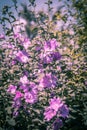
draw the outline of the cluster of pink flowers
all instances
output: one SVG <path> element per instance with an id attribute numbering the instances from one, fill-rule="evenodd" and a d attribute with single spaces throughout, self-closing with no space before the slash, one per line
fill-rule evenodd
<path id="1" fill-rule="evenodd" d="M 45 109 L 44 115 L 46 120 L 49 121 L 54 117 L 57 115 L 59 116 L 57 117 L 63 117 L 64 118 L 68 117 L 69 113 L 69 109 L 68 109 L 67 105 L 65 105 L 63 101 L 58 97 L 59 98 L 55 97 L 49 100 L 51 101 L 49 102 L 50 106 Z"/>
<path id="2" fill-rule="evenodd" d="M 7 91 L 9 94 L 13 95 L 13 103 L 12 107 L 15 108 L 16 108 L 16 114 L 18 112 L 21 106 L 23 106 L 23 103 L 21 103 L 25 101 L 25 103 L 29 104 L 33 104 L 38 101 L 38 90 L 36 85 L 34 84 L 36 83 L 29 82 L 29 81 L 26 75 L 24 75 L 24 76 L 20 78 L 20 84 L 19 82 L 20 86 L 18 86 L 18 87 L 13 85 L 9 85 Z"/>
<path id="3" fill-rule="evenodd" d="M 38 67 L 36 68 L 40 68 L 41 66 L 42 71 L 40 71 L 40 74 L 38 69 L 37 74 L 34 72 L 32 75 L 35 75 L 36 74 L 36 82 L 32 81 L 32 76 L 29 79 L 28 75 L 31 76 L 28 74 L 24 73 L 22 77 L 20 77 L 20 79 L 19 83 L 17 86 L 13 85 L 9 85 L 7 91 L 7 92 L 13 96 L 13 102 L 12 107 L 15 108 L 13 113 L 16 117 L 18 114 L 19 109 L 20 111 L 21 106 L 27 106 L 28 104 L 32 105 L 38 102 L 39 94 L 39 92 L 43 92 L 43 90 L 51 89 L 55 89 L 53 88 L 57 87 L 57 81 L 58 81 L 57 77 L 55 73 L 47 72 L 44 73 L 44 69 L 43 64 L 47 64 L 48 65 L 53 62 L 59 61 L 61 59 L 61 55 L 58 50 L 58 46 L 59 46 L 57 41 L 55 40 L 57 39 L 52 39 L 50 40 L 45 42 L 44 41 L 40 47 L 39 43 L 37 47 L 36 45 L 35 51 L 38 52 L 38 57 L 36 57 L 38 64 L 37 63 Z M 58 121 L 55 122 L 59 122 L 61 125 L 59 126 L 63 126 L 62 125 L 61 121 L 62 122 L 59 117 L 67 118 L 65 117 L 67 117 L 69 113 L 69 109 L 68 108 L 60 98 L 55 97 L 49 100 L 51 101 L 49 102 L 50 106 L 45 109 L 44 115 L 46 120 L 49 121 L 53 118 L 53 117 L 58 116 Z M 19 47 L 15 53 L 14 55 L 15 55 L 13 62 L 12 60 L 12 65 L 18 64 L 17 63 L 17 62 L 21 63 L 24 65 L 28 65 L 31 60 L 33 63 L 33 60 L 29 53 L 29 50 L 28 50 L 31 44 L 30 40 L 28 38 L 24 38 L 20 35 L 19 34 L 15 34 L 14 36 L 15 42 L 16 40 L 19 44 L 19 46 L 22 46 L 22 49 Z M 37 78 L 41 73 L 42 77 Z M 26 68 L 24 71 L 26 72 Z"/>
<path id="4" fill-rule="evenodd" d="M 50 40 L 45 42 L 44 45 L 43 49 L 43 53 L 40 54 L 40 57 L 43 62 L 43 63 L 48 64 L 54 61 L 60 60 L 61 59 L 61 55 L 58 51 L 57 49 L 58 47 L 59 46 L 57 41 L 55 40 L 57 39 L 52 39 Z"/>

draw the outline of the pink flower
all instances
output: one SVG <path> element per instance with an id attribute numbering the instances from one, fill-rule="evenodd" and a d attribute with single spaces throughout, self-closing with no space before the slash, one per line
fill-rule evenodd
<path id="1" fill-rule="evenodd" d="M 28 61 L 28 54 L 24 51 L 19 51 L 16 55 L 16 59 L 19 61 L 23 63 L 27 63 Z"/>
<path id="2" fill-rule="evenodd" d="M 55 116 L 56 116 L 56 111 L 55 110 L 50 108 L 51 107 L 47 107 L 45 110 L 44 115 L 46 120 L 49 121 Z"/>
<path id="3" fill-rule="evenodd" d="M 54 88 L 55 87 L 57 82 L 57 78 L 53 75 L 50 73 L 45 75 L 41 78 L 39 85 L 39 90 L 43 90 L 45 88 Z"/>
<path id="4" fill-rule="evenodd" d="M 20 91 L 16 91 L 16 96 L 15 94 L 14 100 L 16 100 L 22 97 L 23 97 L 23 95 Z"/>
<path id="5" fill-rule="evenodd" d="M 7 92 L 12 93 L 10 94 L 15 94 L 16 92 L 17 86 L 12 85 L 11 84 L 7 90 Z"/>
<path id="6" fill-rule="evenodd" d="M 37 100 L 37 94 L 33 92 L 27 92 L 24 94 L 25 102 L 28 103 L 32 104 L 35 103 Z"/>
<path id="7" fill-rule="evenodd" d="M 23 42 L 23 45 L 25 49 L 29 49 L 28 48 L 31 43 L 29 39 L 27 38 L 25 38 Z"/>
<path id="8" fill-rule="evenodd" d="M 51 99 L 49 103 L 50 104 L 49 107 L 46 108 L 44 114 L 46 120 L 48 121 L 52 119 L 52 118 L 58 114 L 59 117 L 63 117 L 64 118 L 68 117 L 69 111 L 68 106 L 67 108 L 67 104 L 66 106 L 63 101 L 59 98 L 54 97 L 54 98 Z"/>
<path id="9" fill-rule="evenodd" d="M 63 104 L 63 103 L 60 98 L 58 98 L 54 97 L 54 98 L 50 100 L 50 104 L 51 108 L 55 110 L 56 111 L 58 111 L 60 107 L 61 108 Z"/>
<path id="10" fill-rule="evenodd" d="M 44 49 L 45 53 L 48 53 L 56 50 L 57 44 L 57 43 L 56 39 L 52 39 L 50 40 L 45 42 L 44 45 Z"/>
<path id="11" fill-rule="evenodd" d="M 5 39 L 5 36 L 2 34 L 0 34 L 0 39 Z"/>
<path id="12" fill-rule="evenodd" d="M 23 83 L 21 84 L 25 85 L 29 83 L 29 81 L 26 75 L 24 75 L 24 76 L 20 78 L 20 83 Z"/>

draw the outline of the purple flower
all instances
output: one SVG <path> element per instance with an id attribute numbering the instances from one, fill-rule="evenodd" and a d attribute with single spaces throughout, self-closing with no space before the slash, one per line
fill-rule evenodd
<path id="1" fill-rule="evenodd" d="M 23 95 L 20 91 L 16 91 L 16 93 L 14 99 L 15 100 L 19 99 L 19 98 L 23 97 Z"/>
<path id="2" fill-rule="evenodd" d="M 23 93 L 32 92 L 36 94 L 37 94 L 38 90 L 36 85 L 34 83 L 30 83 L 30 85 L 21 85 L 20 88 L 21 89 L 25 92 Z"/>
<path id="3" fill-rule="evenodd" d="M 25 38 L 22 44 L 23 44 L 24 48 L 27 49 L 28 49 L 30 44 L 31 44 L 30 40 L 27 38 Z"/>
<path id="4" fill-rule="evenodd" d="M 55 92 L 51 92 L 50 97 L 53 98 L 55 96 Z"/>
<path id="5" fill-rule="evenodd" d="M 29 72 L 25 70 L 23 73 L 24 75 L 28 76 L 29 74 Z"/>
<path id="6" fill-rule="evenodd" d="M 29 86 L 29 91 L 34 93 L 35 94 L 39 93 L 38 92 L 37 85 L 36 84 L 31 82 Z"/>
<path id="7" fill-rule="evenodd" d="M 40 51 L 41 49 L 41 48 L 38 44 L 35 49 L 36 51 Z"/>
<path id="8" fill-rule="evenodd" d="M 11 65 L 15 65 L 16 63 L 16 61 L 14 60 L 12 60 Z"/>
<path id="9" fill-rule="evenodd" d="M 58 118 L 54 121 L 53 126 L 53 130 L 59 130 L 63 125 L 63 123 L 61 119 Z"/>
<path id="10" fill-rule="evenodd" d="M 50 105 L 51 109 L 53 109 L 57 112 L 60 108 L 61 110 L 61 108 L 63 105 L 63 103 L 61 99 L 59 98 L 53 97 L 55 98 L 50 99 Z"/>
<path id="11" fill-rule="evenodd" d="M 54 61 L 55 60 L 60 60 L 61 58 L 61 56 L 59 52 L 53 52 L 51 55 Z"/>
<path id="12" fill-rule="evenodd" d="M 20 89 L 22 89 L 25 94 L 26 91 L 27 93 L 29 89 L 29 85 L 22 85 L 21 84 Z"/>
<path id="13" fill-rule="evenodd" d="M 26 63 L 28 62 L 28 54 L 24 51 L 20 51 L 16 54 L 16 58 L 19 62 Z"/>
<path id="14" fill-rule="evenodd" d="M 60 116 L 64 118 L 68 117 L 69 113 L 69 109 L 68 109 L 67 105 L 63 104 L 61 108 L 60 109 Z"/>
<path id="15" fill-rule="evenodd" d="M 18 111 L 14 111 L 13 113 L 13 117 L 17 118 L 16 117 L 18 116 L 19 112 Z"/>
<path id="16" fill-rule="evenodd" d="M 20 83 L 24 85 L 28 84 L 29 82 L 29 81 L 26 75 L 24 75 L 24 76 L 20 78 Z"/>
<path id="17" fill-rule="evenodd" d="M 20 38 L 22 36 L 18 34 L 20 33 L 16 33 L 15 35 L 14 33 L 14 38 Z"/>
<path id="18" fill-rule="evenodd" d="M 43 57 L 43 62 L 44 64 L 48 64 L 52 62 L 53 61 L 53 57 L 52 59 L 51 55 L 45 55 L 47 56 Z"/>
<path id="19" fill-rule="evenodd" d="M 14 97 L 12 107 L 18 109 L 21 107 L 22 103 L 21 104 L 21 99 L 20 98 L 16 99 Z"/>
<path id="20" fill-rule="evenodd" d="M 50 108 L 51 107 L 47 107 L 45 110 L 44 115 L 46 120 L 49 121 L 55 116 L 56 116 L 56 111 L 55 110 Z"/>
<path id="21" fill-rule="evenodd" d="M 5 36 L 2 34 L 0 34 L 0 39 L 5 39 Z"/>
<path id="22" fill-rule="evenodd" d="M 34 104 L 37 100 L 37 94 L 33 92 L 27 92 L 24 94 L 25 102 L 27 103 Z"/>
<path id="23" fill-rule="evenodd" d="M 10 84 L 7 90 L 7 92 L 12 93 L 10 94 L 15 94 L 16 92 L 17 86 L 11 85 Z"/>
<path id="24" fill-rule="evenodd" d="M 56 86 L 57 78 L 53 75 L 51 73 L 44 75 L 41 79 L 39 85 L 40 90 L 43 90 L 45 88 L 49 88 L 53 87 L 54 88 Z"/>
<path id="25" fill-rule="evenodd" d="M 59 117 L 63 117 L 63 118 L 67 117 L 69 113 L 69 109 L 68 108 L 60 98 L 57 98 L 55 97 L 51 99 L 49 103 L 50 104 L 49 107 L 46 108 L 44 114 L 46 120 L 49 121 L 51 120 L 49 119 L 51 119 L 58 114 Z"/>
<path id="26" fill-rule="evenodd" d="M 57 47 L 57 43 L 56 39 L 52 39 L 50 40 L 45 42 L 44 45 L 44 49 L 45 53 L 49 53 L 50 52 L 55 51 L 56 47 Z"/>

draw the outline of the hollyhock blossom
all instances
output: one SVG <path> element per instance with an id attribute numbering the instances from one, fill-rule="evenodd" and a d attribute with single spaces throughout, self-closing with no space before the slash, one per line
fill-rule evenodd
<path id="1" fill-rule="evenodd" d="M 61 58 L 61 54 L 58 52 L 51 52 L 48 54 L 45 53 L 40 55 L 40 57 L 44 64 L 48 64 L 54 61 L 60 60 Z"/>
<path id="2" fill-rule="evenodd" d="M 23 44 L 24 48 L 27 49 L 28 49 L 28 48 L 31 43 L 29 39 L 27 38 L 25 38 L 22 44 Z"/>
<path id="3" fill-rule="evenodd" d="M 23 63 L 27 63 L 28 61 L 28 54 L 24 51 L 20 51 L 16 54 L 16 58 L 19 62 Z"/>
<path id="4" fill-rule="evenodd" d="M 46 64 L 48 64 L 54 61 L 55 60 L 60 60 L 61 56 L 59 52 L 55 52 L 57 47 L 58 47 L 58 43 L 57 43 L 56 39 L 52 39 L 48 41 L 47 41 L 43 44 L 43 48 L 44 52 L 40 54 L 40 57 L 41 61 L 42 61 Z"/>
<path id="5" fill-rule="evenodd" d="M 38 94 L 37 86 L 33 83 L 30 83 L 30 84 L 27 89 L 27 91 L 25 91 L 24 98 L 25 98 L 25 102 L 30 103 L 32 104 L 36 102 L 38 98 L 37 94 Z"/>
<path id="6" fill-rule="evenodd" d="M 7 90 L 7 92 L 12 93 L 10 94 L 15 94 L 16 92 L 17 86 L 11 85 L 10 84 Z"/>
<path id="7" fill-rule="evenodd" d="M 39 89 L 42 90 L 45 88 L 52 88 L 53 87 L 54 88 L 55 87 L 57 82 L 57 78 L 53 75 L 50 73 L 45 75 L 41 78 L 41 79 L 39 83 Z"/>
<path id="8" fill-rule="evenodd" d="M 26 103 L 34 104 L 37 100 L 37 94 L 33 92 L 25 92 L 24 97 Z"/>
<path id="9" fill-rule="evenodd" d="M 22 104 L 21 99 L 22 98 L 15 99 L 14 97 L 12 107 L 18 109 L 20 108 Z"/>
<path id="10" fill-rule="evenodd" d="M 51 55 L 45 53 L 41 53 L 39 56 L 41 61 L 45 64 L 48 64 L 52 62 L 52 58 Z"/>
<path id="11" fill-rule="evenodd" d="M 67 105 L 65 105 L 63 104 L 59 111 L 60 111 L 60 116 L 64 118 L 68 117 L 69 113 L 69 109 L 68 109 Z"/>
<path id="12" fill-rule="evenodd" d="M 63 128 L 63 121 L 61 119 L 58 118 L 54 121 L 53 126 L 53 130 L 59 130 L 62 126 Z"/>
<path id="13" fill-rule="evenodd" d="M 36 51 L 40 51 L 41 50 L 41 46 L 37 45 L 35 49 Z"/>
<path id="14" fill-rule="evenodd" d="M 5 39 L 5 36 L 2 34 L 0 34 L 0 39 Z"/>
<path id="15" fill-rule="evenodd" d="M 44 45 L 44 49 L 45 53 L 49 53 L 50 52 L 55 51 L 56 47 L 57 47 L 57 43 L 56 39 L 52 39 L 50 40 L 45 42 Z"/>
<path id="16" fill-rule="evenodd" d="M 21 36 L 21 34 L 17 33 L 15 33 L 14 36 L 14 38 L 20 38 Z"/>
<path id="17" fill-rule="evenodd" d="M 26 91 L 27 93 L 29 89 L 29 85 L 21 85 L 20 87 L 21 91 L 22 89 L 25 94 Z"/>
<path id="18" fill-rule="evenodd" d="M 53 110 L 58 111 L 60 108 L 61 110 L 61 108 L 63 105 L 63 103 L 60 98 L 57 98 L 55 97 L 49 100 L 51 101 L 49 103 L 52 109 L 55 109 Z"/>
<path id="19" fill-rule="evenodd" d="M 47 121 L 50 121 L 50 119 L 51 119 L 58 114 L 59 117 L 62 117 L 65 118 L 68 117 L 68 114 L 69 114 L 69 109 L 68 108 L 67 105 L 64 104 L 64 102 L 59 98 L 54 97 L 54 98 L 50 99 L 49 105 L 50 104 L 49 107 L 48 107 L 45 109 L 44 116 L 45 116 L 45 118 Z M 53 114 L 51 114 L 51 112 L 53 112 Z M 56 113 L 54 114 L 54 113 Z M 49 114 L 50 113 L 50 114 Z"/>
<path id="20" fill-rule="evenodd" d="M 29 81 L 26 75 L 24 75 L 24 76 L 20 78 L 20 83 L 24 85 L 28 84 L 29 82 Z"/>
<path id="21" fill-rule="evenodd" d="M 44 115 L 46 120 L 49 121 L 55 116 L 56 116 L 56 111 L 55 110 L 50 108 L 51 107 L 47 107 L 45 110 Z"/>
<path id="22" fill-rule="evenodd" d="M 60 60 L 61 58 L 61 54 L 58 52 L 53 52 L 51 55 L 54 61 L 55 60 Z"/>
<path id="23" fill-rule="evenodd" d="M 33 83 L 28 84 L 30 85 L 21 85 L 20 88 L 21 89 L 25 92 L 35 92 L 33 93 L 37 94 L 38 90 L 36 85 Z"/>
<path id="24" fill-rule="evenodd" d="M 29 75 L 29 72 L 26 70 L 22 73 L 27 76 Z"/>
<path id="25" fill-rule="evenodd" d="M 31 82 L 29 86 L 29 90 L 31 93 L 31 91 L 36 94 L 38 93 L 37 85 L 36 84 Z"/>
<path id="26" fill-rule="evenodd" d="M 15 95 L 13 99 L 13 102 L 12 107 L 17 109 L 18 111 L 21 106 L 22 104 L 21 98 L 23 97 L 23 93 L 21 93 L 21 92 L 17 90 L 15 93 Z"/>
<path id="27" fill-rule="evenodd" d="M 44 64 L 48 64 L 52 62 L 53 60 L 52 56 L 51 55 L 47 55 L 43 57 L 43 62 Z"/>
<path id="28" fill-rule="evenodd" d="M 16 91 L 15 95 L 14 100 L 16 100 L 23 97 L 23 95 L 20 91 Z"/>

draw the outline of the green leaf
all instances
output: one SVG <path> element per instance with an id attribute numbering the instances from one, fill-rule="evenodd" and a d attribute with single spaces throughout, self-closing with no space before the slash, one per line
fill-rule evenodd
<path id="1" fill-rule="evenodd" d="M 16 124 L 15 120 L 13 118 L 9 120 L 7 120 L 8 124 L 12 125 L 10 126 L 15 126 Z"/>
<path id="2" fill-rule="evenodd" d="M 12 107 L 7 107 L 6 109 L 8 114 L 11 114 L 12 113 L 11 108 Z"/>
<path id="3" fill-rule="evenodd" d="M 4 130 L 1 128 L 0 126 L 0 130 Z"/>

